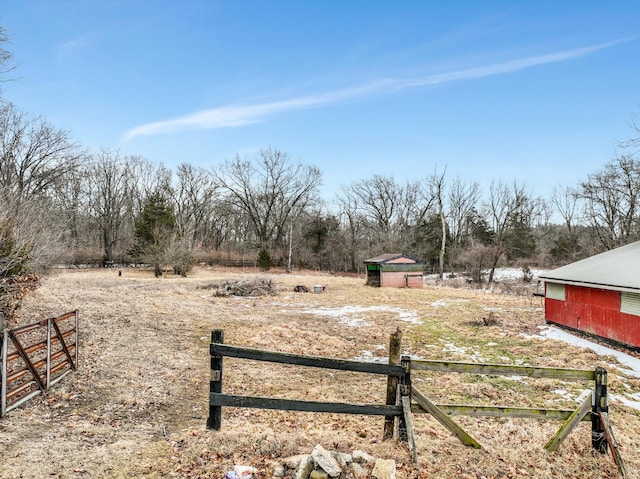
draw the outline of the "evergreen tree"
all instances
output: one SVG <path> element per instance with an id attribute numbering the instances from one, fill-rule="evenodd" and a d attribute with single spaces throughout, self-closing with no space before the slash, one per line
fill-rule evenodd
<path id="1" fill-rule="evenodd" d="M 174 240 L 176 229 L 176 220 L 172 206 L 161 193 L 155 192 L 146 199 L 141 213 L 135 221 L 134 245 L 127 252 L 134 258 L 151 263 L 154 267 L 154 273 L 157 278 L 162 275 L 162 265 L 170 261 L 169 257 Z"/>
<path id="2" fill-rule="evenodd" d="M 272 260 L 271 256 L 267 249 L 263 247 L 258 254 L 257 260 L 257 264 L 263 271 L 267 271 L 271 268 L 271 264 Z"/>

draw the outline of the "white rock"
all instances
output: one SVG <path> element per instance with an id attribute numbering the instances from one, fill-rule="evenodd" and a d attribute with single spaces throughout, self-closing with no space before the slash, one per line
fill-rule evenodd
<path id="1" fill-rule="evenodd" d="M 368 474 L 367 470 L 364 468 L 359 464 L 355 462 L 353 462 L 350 466 L 356 479 L 359 479 L 366 478 Z"/>
<path id="2" fill-rule="evenodd" d="M 314 468 L 314 459 L 310 456 L 305 456 L 300 462 L 296 474 L 296 479 L 308 479 L 311 473 Z"/>
<path id="3" fill-rule="evenodd" d="M 396 479 L 396 467 L 394 459 L 377 459 L 371 473 L 371 479 Z"/>
<path id="4" fill-rule="evenodd" d="M 352 458 L 353 462 L 356 462 L 361 464 L 364 463 L 373 463 L 376 459 L 372 456 L 363 451 L 359 450 L 356 450 L 352 452 Z"/>
<path id="5" fill-rule="evenodd" d="M 285 467 L 282 463 L 275 461 L 268 463 L 268 472 L 269 470 L 271 476 L 275 478 L 280 478 L 284 477 L 285 473 Z"/>
<path id="6" fill-rule="evenodd" d="M 331 477 L 337 477 L 341 474 L 342 470 L 339 464 L 329 452 L 320 445 L 319 444 L 314 447 L 312 452 L 312 456 L 317 465 L 326 472 Z"/>
<path id="7" fill-rule="evenodd" d="M 331 452 L 331 453 L 336 460 L 342 468 L 343 468 L 352 462 L 352 456 L 349 454 L 347 454 L 335 451 L 336 452 Z"/>
<path id="8" fill-rule="evenodd" d="M 283 465 L 288 468 L 293 469 L 297 469 L 299 466 L 302 459 L 308 457 L 308 455 L 294 455 L 296 456 L 291 456 L 283 459 L 281 460 Z"/>

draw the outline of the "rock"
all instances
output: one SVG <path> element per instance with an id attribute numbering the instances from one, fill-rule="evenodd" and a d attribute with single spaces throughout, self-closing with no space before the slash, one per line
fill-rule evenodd
<path id="1" fill-rule="evenodd" d="M 326 472 L 329 476 L 333 477 L 337 477 L 341 474 L 342 470 L 339 464 L 329 452 L 320 445 L 319 444 L 314 447 L 312 452 L 312 456 L 317 465 Z"/>
<path id="2" fill-rule="evenodd" d="M 394 459 L 377 459 L 371 473 L 371 479 L 396 479 L 396 467 Z"/>
<path id="3" fill-rule="evenodd" d="M 275 461 L 268 463 L 268 472 L 270 477 L 276 478 L 280 478 L 284 477 L 285 473 L 285 466 L 279 462 Z"/>
<path id="4" fill-rule="evenodd" d="M 349 454 L 347 454 L 339 452 L 331 452 L 331 453 L 341 467 L 342 468 L 346 467 L 348 465 L 352 462 L 352 456 Z"/>
<path id="5" fill-rule="evenodd" d="M 356 450 L 351 454 L 353 462 L 360 463 L 360 464 L 365 463 L 373 463 L 375 460 L 375 458 L 365 452 L 358 450 Z"/>
<path id="6" fill-rule="evenodd" d="M 302 459 L 308 457 L 308 455 L 296 455 L 294 456 L 290 456 L 281 460 L 282 464 L 286 467 L 292 469 L 297 469 L 299 466 Z"/>
<path id="7" fill-rule="evenodd" d="M 350 466 L 356 479 L 362 479 L 367 477 L 368 473 L 366 469 L 364 468 L 359 464 L 355 462 L 353 462 Z"/>
<path id="8" fill-rule="evenodd" d="M 295 477 L 297 479 L 308 479 L 314 467 L 314 460 L 312 456 L 304 456 L 301 460 L 298 467 Z"/>
<path id="9" fill-rule="evenodd" d="M 329 477 L 328 473 L 325 471 L 321 469 L 315 469 L 311 472 L 310 477 L 310 479 L 328 479 Z"/>

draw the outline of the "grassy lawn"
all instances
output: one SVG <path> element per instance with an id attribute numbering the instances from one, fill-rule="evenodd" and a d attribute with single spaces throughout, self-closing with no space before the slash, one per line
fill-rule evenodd
<path id="1" fill-rule="evenodd" d="M 358 448 L 375 456 L 396 459 L 399 478 L 480 478 L 517 477 L 558 478 L 619 477 L 611 456 L 592 453 L 590 424 L 582 423 L 554 454 L 542 449 L 561 423 L 550 421 L 454 417 L 484 447 L 480 450 L 468 449 L 429 415 L 415 415 L 419 468 L 414 470 L 404 443 L 381 441 L 383 418 L 224 408 L 222 431 L 207 431 L 209 371 L 209 340 L 212 329 L 224 329 L 225 343 L 279 351 L 351 359 L 383 360 L 387 355 L 389 335 L 399 327 L 403 335 L 403 353 L 428 359 L 591 369 L 601 365 L 609 370 L 609 390 L 617 395 L 640 392 L 640 381 L 617 370 L 614 359 L 600 357 L 591 351 L 535 336 L 544 323 L 540 302 L 524 297 L 470 290 L 432 287 L 416 290 L 365 287 L 364 279 L 315 274 L 285 274 L 202 268 L 186 279 L 171 275 L 158 280 L 149 271 L 125 270 L 120 278 L 114 270 L 55 271 L 23 304 L 21 323 L 80 310 L 80 357 L 78 370 L 44 395 L 0 419 L 1 478 L 221 477 L 236 464 L 254 465 L 265 478 L 270 460 L 311 451 L 316 444 L 346 453 Z M 300 399 L 370 403 L 384 403 L 387 378 L 225 358 L 223 389 L 226 393 Z M 435 402 L 574 409 L 587 384 L 557 380 L 414 372 L 414 385 Z M 640 411 L 612 401 L 610 412 L 615 434 L 632 478 L 640 468 Z M 224 280 L 239 279 L 255 275 L 273 280 L 278 294 L 252 298 L 217 297 L 207 285 Z M 327 285 L 324 294 L 293 294 L 294 285 Z"/>

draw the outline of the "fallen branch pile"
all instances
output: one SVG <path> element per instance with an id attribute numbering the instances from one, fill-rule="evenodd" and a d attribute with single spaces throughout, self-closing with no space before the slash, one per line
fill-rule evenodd
<path id="1" fill-rule="evenodd" d="M 213 289 L 215 296 L 222 297 L 236 296 L 245 297 L 270 296 L 277 294 L 276 287 L 271 279 L 259 278 L 250 278 L 242 280 L 230 280 L 219 283 L 213 283 L 202 288 Z"/>

